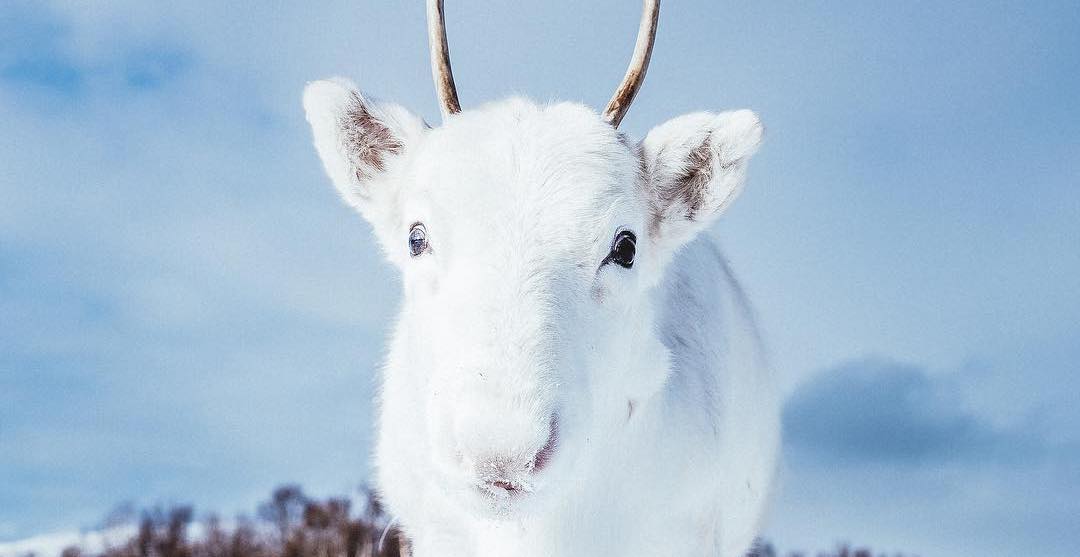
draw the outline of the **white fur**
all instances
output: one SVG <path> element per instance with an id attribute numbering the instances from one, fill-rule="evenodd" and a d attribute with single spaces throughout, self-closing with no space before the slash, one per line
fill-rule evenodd
<path id="1" fill-rule="evenodd" d="M 345 199 L 370 221 L 389 259 L 402 271 L 404 298 L 383 373 L 376 454 L 378 491 L 410 540 L 416 557 L 623 555 L 740 555 L 754 538 L 769 491 L 778 441 L 777 407 L 749 307 L 716 246 L 699 234 L 743 187 L 746 162 L 761 140 L 761 126 L 751 111 L 681 116 L 656 128 L 639 144 L 624 140 L 591 109 L 567 103 L 542 106 L 514 98 L 449 117 L 442 127 L 431 129 L 399 106 L 370 102 L 343 79 L 309 84 L 303 100 L 325 168 Z M 385 153 L 379 168 L 360 167 L 348 149 L 363 130 L 351 129 L 349 114 L 370 114 L 401 146 Z M 637 234 L 637 256 L 632 268 L 601 264 L 621 228 Z M 407 238 L 415 221 L 426 226 L 431 251 L 411 258 Z M 558 439 L 547 465 L 537 472 L 530 467 L 551 436 L 554 416 Z M 678 187 L 701 164 L 696 190 Z M 513 483 L 517 492 L 491 488 L 495 479 Z"/>

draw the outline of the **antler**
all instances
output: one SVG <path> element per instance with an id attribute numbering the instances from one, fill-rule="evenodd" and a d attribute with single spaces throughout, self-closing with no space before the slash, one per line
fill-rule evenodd
<path id="1" fill-rule="evenodd" d="M 603 113 L 603 119 L 615 127 L 620 124 L 641 86 L 651 58 L 659 16 L 659 0 L 643 0 L 643 13 L 632 58 L 623 80 L 608 103 Z M 433 78 L 444 118 L 461 111 L 452 72 L 446 35 L 443 7 L 443 0 L 427 0 L 427 16 L 430 56 Z"/>
<path id="2" fill-rule="evenodd" d="M 450 62 L 448 45 L 446 35 L 443 8 L 443 0 L 427 0 L 427 16 L 430 57 L 433 78 L 444 118 L 461 111 Z"/>
<path id="3" fill-rule="evenodd" d="M 650 61 L 657 28 L 659 12 L 659 0 L 644 0 L 642 17 L 639 28 L 635 48 L 630 63 L 622 82 L 607 105 L 603 113 L 603 118 L 613 126 L 618 127 L 629 108 L 642 84 Z"/>

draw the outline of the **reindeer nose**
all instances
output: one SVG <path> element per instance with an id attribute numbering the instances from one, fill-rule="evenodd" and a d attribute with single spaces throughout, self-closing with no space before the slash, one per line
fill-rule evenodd
<path id="1" fill-rule="evenodd" d="M 558 441 L 558 421 L 553 417 L 550 423 L 549 434 L 544 446 L 538 451 L 532 454 L 530 458 L 514 458 L 503 455 L 484 458 L 476 463 L 476 471 L 481 481 L 489 491 L 499 494 L 512 494 L 531 491 L 532 487 L 531 479 L 533 474 L 543 469 L 549 462 L 556 448 Z"/>
<path id="2" fill-rule="evenodd" d="M 476 471 L 481 486 L 494 495 L 511 495 L 521 492 L 531 491 L 532 487 L 528 467 L 521 465 L 520 461 L 516 462 L 512 459 L 502 458 L 490 458 L 477 462 Z"/>

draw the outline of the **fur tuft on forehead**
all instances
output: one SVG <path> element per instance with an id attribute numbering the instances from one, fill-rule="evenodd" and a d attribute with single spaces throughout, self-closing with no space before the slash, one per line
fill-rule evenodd
<path id="1" fill-rule="evenodd" d="M 542 105 L 520 98 L 511 98 L 456 115 L 439 128 L 432 130 L 423 154 L 432 156 L 430 161 L 422 156 L 417 164 L 439 167 L 441 182 L 454 182 L 458 176 L 469 176 L 464 182 L 440 187 L 472 192 L 480 197 L 502 197 L 530 194 L 547 203 L 533 205 L 534 210 L 553 205 L 567 208 L 627 192 L 636 181 L 637 165 L 635 154 L 612 127 L 601 120 L 597 113 L 584 105 L 569 103 Z"/>

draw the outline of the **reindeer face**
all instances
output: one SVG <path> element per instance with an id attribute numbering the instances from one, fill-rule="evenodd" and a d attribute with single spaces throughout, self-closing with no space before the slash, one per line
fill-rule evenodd
<path id="1" fill-rule="evenodd" d="M 687 115 L 657 127 L 640 143 L 631 143 L 593 111 L 573 103 L 541 106 L 515 98 L 454 116 L 434 130 L 398 106 L 371 103 L 350 85 L 339 81 L 311 83 L 304 98 L 320 156 L 343 197 L 370 221 L 387 256 L 403 273 L 404 301 L 396 337 L 394 373 L 405 373 L 417 392 L 416 419 L 422 422 L 431 473 L 448 492 L 472 508 L 506 512 L 523 500 L 536 498 L 589 457 L 588 439 L 599 439 L 626 419 L 635 401 L 644 400 L 664 383 L 668 355 L 653 329 L 652 293 L 670 256 L 727 205 L 741 187 L 746 160 L 760 142 L 761 126 L 750 112 Z"/>
<path id="2" fill-rule="evenodd" d="M 623 357 L 638 347 L 628 342 L 646 321 L 638 317 L 643 281 L 636 239 L 646 226 L 647 208 L 643 201 L 636 153 L 591 111 L 571 104 L 541 108 L 524 101 L 513 100 L 459 116 L 427 134 L 405 173 L 396 223 L 386 231 L 383 243 L 402 270 L 406 297 L 400 331 L 408 341 L 405 356 L 425 388 L 426 425 L 434 468 L 447 485 L 459 486 L 465 499 L 505 509 L 536 490 L 561 467 L 569 464 L 574 445 L 583 439 L 599 388 L 608 379 L 595 373 L 606 358 Z"/>

